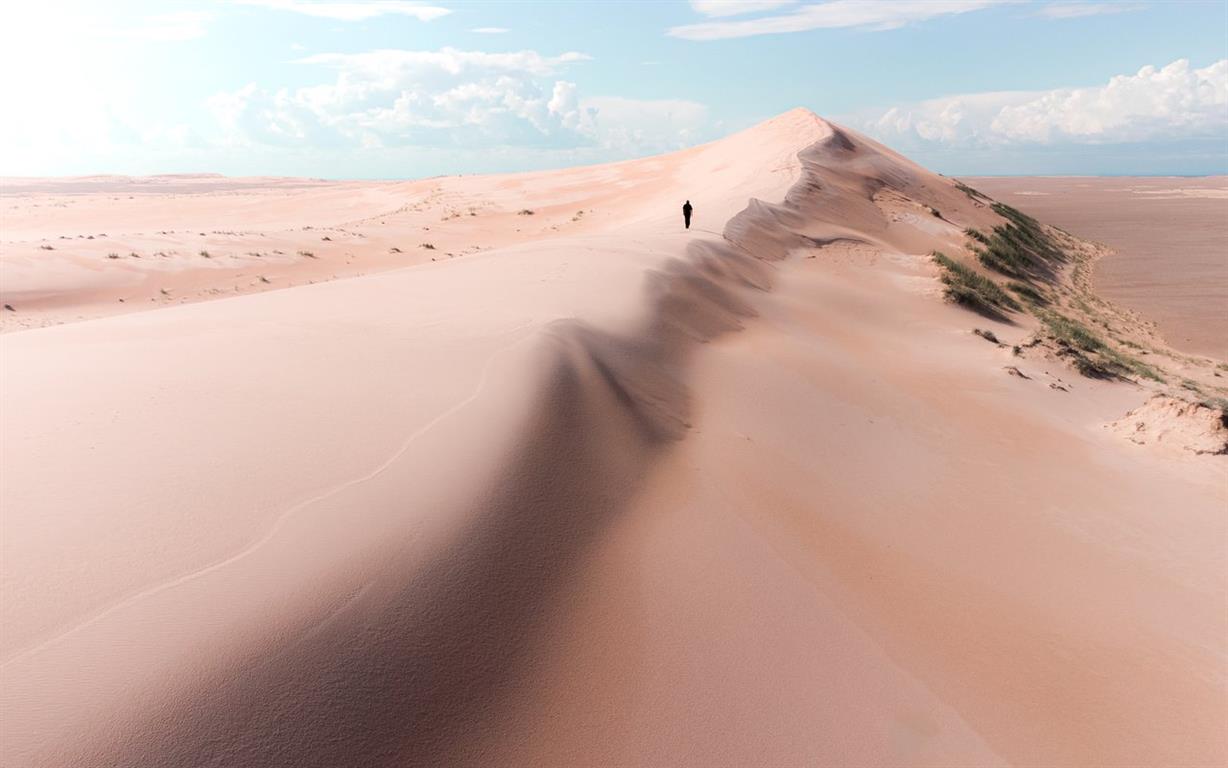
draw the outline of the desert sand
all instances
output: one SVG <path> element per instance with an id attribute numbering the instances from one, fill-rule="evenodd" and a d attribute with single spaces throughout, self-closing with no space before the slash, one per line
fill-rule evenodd
<path id="1" fill-rule="evenodd" d="M 975 187 L 1046 222 L 1061 227 L 1078 236 L 1106 244 L 1112 250 L 1093 267 L 1095 292 L 1154 321 L 1164 339 L 1183 351 L 1228 360 L 1228 177 L 1207 177 L 998 177 L 965 179 Z"/>
<path id="2" fill-rule="evenodd" d="M 378 183 L 196 177 L 4 181 L 0 281 L 7 334 L 0 335 L 0 763 L 6 766 L 811 765 L 1219 765 L 1228 758 L 1228 465 L 1222 407 L 1228 365 L 1172 351 L 1144 320 L 1091 292 L 1090 268 L 1107 250 L 1048 229 L 1065 254 L 1039 287 L 1042 302 L 984 316 L 945 300 L 936 250 L 980 272 L 967 229 L 989 232 L 1006 221 L 988 198 L 802 109 L 731 137 L 663 157 L 545 173 Z M 1101 347 L 1058 338 L 1053 312 L 1095 330 Z M 679 206 L 695 203 L 694 228 L 682 230 Z"/>

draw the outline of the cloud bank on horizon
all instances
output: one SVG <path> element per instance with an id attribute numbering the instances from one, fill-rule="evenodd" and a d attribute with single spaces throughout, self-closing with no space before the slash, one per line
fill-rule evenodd
<path id="1" fill-rule="evenodd" d="M 1011 145 L 1140 143 L 1152 140 L 1181 139 L 1225 139 L 1228 135 L 1228 58 L 1202 68 L 1194 68 L 1183 58 L 1160 68 L 1149 64 L 1133 74 L 1115 76 L 1102 86 L 1035 91 L 993 92 L 947 96 L 888 108 L 884 112 L 850 117 L 848 123 L 900 149 L 937 145 L 981 149 Z"/>
<path id="2" fill-rule="evenodd" d="M 90 4 L 12 6 L 0 12 L 0 96 L 17 117 L 0 123 L 0 174 L 31 175 L 205 171 L 345 177 L 395 177 L 527 169 L 622 159 L 684 148 L 800 105 L 856 128 L 945 173 L 1228 173 L 1228 49 L 1207 20 L 1228 21 L 1228 4 L 1161 12 L 1145 3 L 989 0 L 826 0 L 692 0 L 688 5 L 627 7 L 499 4 L 453 6 L 445 0 L 241 0 L 181 5 L 172 11 L 152 0 L 124 0 L 103 16 Z"/>

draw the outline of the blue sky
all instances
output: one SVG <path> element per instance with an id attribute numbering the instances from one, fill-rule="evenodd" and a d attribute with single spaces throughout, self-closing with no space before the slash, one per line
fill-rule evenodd
<path id="1" fill-rule="evenodd" d="M 0 96 L 7 116 L 0 124 L 0 175 L 207 172 L 353 178 L 396 178 L 554 167 L 655 154 L 713 139 L 799 105 L 874 136 L 937 171 L 952 174 L 1228 174 L 1228 0 L 1115 2 L 956 0 L 876 0 L 528 3 L 377 0 L 242 0 L 207 2 L 0 2 Z"/>

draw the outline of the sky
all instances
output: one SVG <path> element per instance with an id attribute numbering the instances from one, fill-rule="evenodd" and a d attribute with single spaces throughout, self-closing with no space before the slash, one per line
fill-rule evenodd
<path id="1" fill-rule="evenodd" d="M 653 155 L 713 140 L 799 106 L 874 137 L 932 169 L 950 175 L 1191 175 L 1228 173 L 1228 0 L 1149 0 L 1118 2 L 987 0 L 692 0 L 688 2 L 465 2 L 458 0 L 106 0 L 0 1 L 0 175 L 214 173 L 371 179 L 541 169 Z"/>

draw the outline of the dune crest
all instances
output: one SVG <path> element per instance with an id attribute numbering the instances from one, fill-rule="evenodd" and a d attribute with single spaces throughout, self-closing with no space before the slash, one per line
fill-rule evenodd
<path id="1" fill-rule="evenodd" d="M 1228 757 L 1223 676 L 1227 472 L 1222 457 L 1142 449 L 1101 426 L 1133 408 L 1217 411 L 1214 361 L 1132 356 L 1147 328 L 1091 294 L 1085 271 L 1095 249 L 802 109 L 717 142 L 656 158 L 545 173 L 365 185 L 283 181 L 246 191 L 218 243 L 268 242 L 280 257 L 318 241 L 334 252 L 276 260 L 278 281 L 332 277 L 345 259 L 380 273 L 210 300 L 264 255 L 228 263 L 124 261 L 122 286 L 77 254 L 56 261 L 57 288 L 25 250 L 0 263 L 25 275 L 18 313 L 55 323 L 77 313 L 94 319 L 0 336 L 3 357 L 3 643 L 0 647 L 0 761 L 7 765 L 397 765 L 1096 764 L 1214 762 Z M 102 317 L 121 293 L 160 278 L 199 292 L 181 306 Z M 210 191 L 182 202 L 193 226 L 224 208 Z M 157 206 L 119 204 L 113 220 L 148 229 Z M 45 220 L 32 209 L 18 219 L 30 248 Z M 1188 380 L 1208 404 L 1173 404 Z M 681 230 L 680 204 L 696 203 L 694 229 Z M 82 231 L 103 212 L 60 217 Z M 161 244 L 195 242 L 164 224 Z M 125 247 L 146 237 L 107 227 Z M 274 192 L 287 197 L 271 211 L 255 203 Z M 461 256 L 463 237 L 482 246 Z"/>

